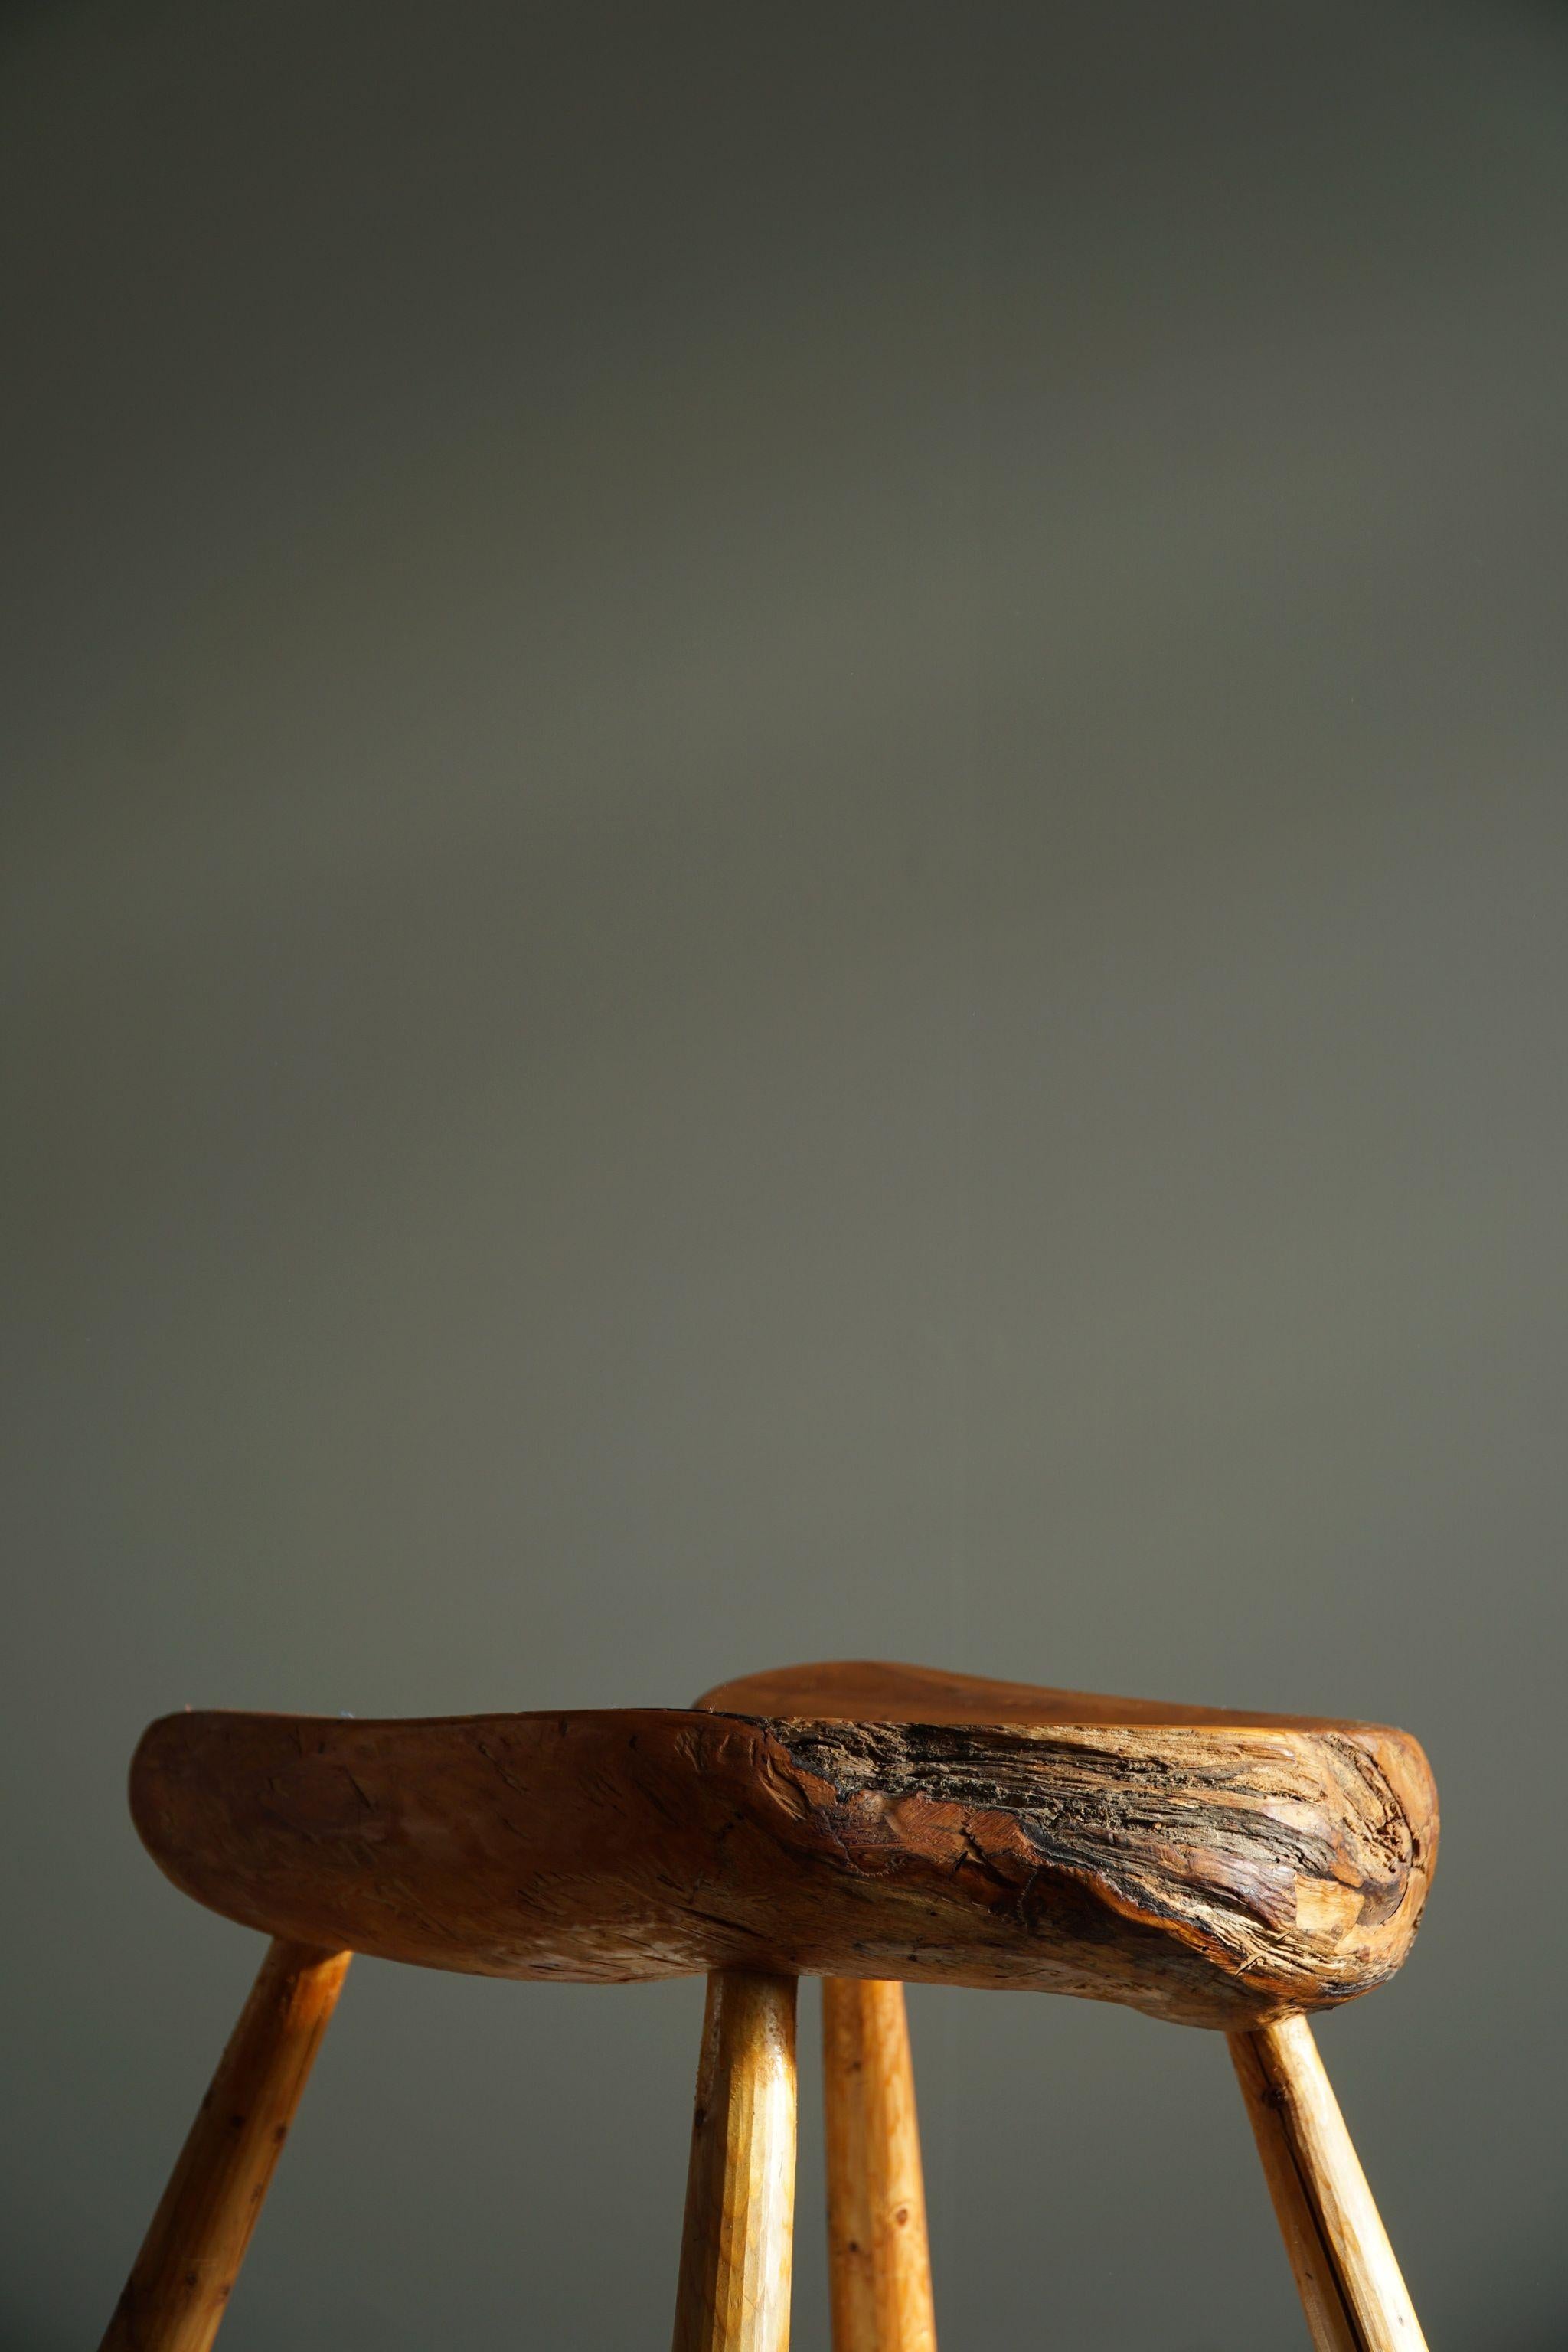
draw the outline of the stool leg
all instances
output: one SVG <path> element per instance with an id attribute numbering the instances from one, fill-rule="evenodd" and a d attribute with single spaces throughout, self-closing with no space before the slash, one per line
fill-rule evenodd
<path id="1" fill-rule="evenodd" d="M 101 2352 L 207 2352 L 216 2333 L 291 2120 L 337 1999 L 351 1956 L 279 1940 L 272 1942 L 174 2168 L 102 2343 Z"/>
<path id="2" fill-rule="evenodd" d="M 693 2125 L 673 2345 L 675 2352 L 788 2352 L 796 2133 L 795 1979 L 727 1970 L 709 1977 Z"/>
<path id="3" fill-rule="evenodd" d="M 904 1991 L 900 1982 L 826 1979 L 823 1984 L 824 2078 L 833 2352 L 935 2352 L 936 2343 L 922 2174 Z"/>
<path id="4" fill-rule="evenodd" d="M 1229 2035 L 1231 2053 L 1317 2352 L 1426 2352 L 1423 2335 L 1305 2016 L 1297 2016 L 1258 2030 Z"/>

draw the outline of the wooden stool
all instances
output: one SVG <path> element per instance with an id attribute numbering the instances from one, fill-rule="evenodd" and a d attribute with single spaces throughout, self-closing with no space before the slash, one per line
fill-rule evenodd
<path id="1" fill-rule="evenodd" d="M 793 1668 L 723 1685 L 691 1708 L 384 1722 L 192 1712 L 154 1723 L 137 1750 L 131 1802 L 144 1843 L 184 1892 L 274 1938 L 103 2341 L 125 2352 L 204 2352 L 212 2341 L 352 1952 L 491 1976 L 610 1982 L 705 1972 L 708 1981 L 674 2331 L 675 2352 L 784 2352 L 788 2341 L 795 2133 L 795 1980 L 823 1977 L 833 2336 L 836 2352 L 934 2352 L 935 2337 L 903 1981 L 1072 1992 L 1225 2032 L 1318 2352 L 1425 2352 L 1418 2324 L 1317 2053 L 1305 2015 L 1382 1984 L 1409 1950 L 1436 1851 L 1436 1792 L 1418 1743 L 1383 1727 L 1121 1700 L 870 1664 Z"/>

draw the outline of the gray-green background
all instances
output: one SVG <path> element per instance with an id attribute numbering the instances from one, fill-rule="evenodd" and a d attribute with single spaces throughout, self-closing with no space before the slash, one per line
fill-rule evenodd
<path id="1" fill-rule="evenodd" d="M 527 6 L 482 0 L 66 0 L 11 10 L 2 48 L 7 1249 L 5 2229 L 0 2338 L 23 2352 L 92 2343 L 258 1952 L 166 1888 L 132 1836 L 122 1772 L 142 1722 L 184 1702 L 369 1713 L 682 1702 L 720 1675 L 815 1654 L 883 1654 L 1110 1689 L 1395 1718 L 1426 1738 L 1445 1797 L 1445 1851 L 1426 1931 L 1405 1977 L 1321 2034 L 1436 2352 L 1545 2352 L 1563 2340 L 1561 1809 L 1568 878 L 1568 18 L 1545 8 L 1445 5 Z M 356 1966 L 232 2312 L 225 2352 L 640 2351 L 667 2340 L 700 1990 L 517 1987 Z M 912 2000 L 945 2352 L 1016 2346 L 1255 2352 L 1305 2341 L 1222 2046 L 1093 2004 L 921 1991 Z M 807 2068 L 796 2345 L 826 2340 L 815 2077 Z"/>

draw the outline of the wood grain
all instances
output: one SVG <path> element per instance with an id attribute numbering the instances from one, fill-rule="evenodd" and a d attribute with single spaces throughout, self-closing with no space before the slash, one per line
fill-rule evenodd
<path id="1" fill-rule="evenodd" d="M 194 2123 L 105 2336 L 101 2352 L 205 2352 L 216 2334 L 291 2121 L 339 1994 L 351 1955 L 279 1940 L 272 1943 Z"/>
<path id="2" fill-rule="evenodd" d="M 766 1670 L 720 1684 L 694 1703 L 699 1708 L 763 1717 L 808 1717 L 860 1721 L 1047 1725 L 1056 1724 L 1269 1726 L 1311 1730 L 1329 1728 L 1353 1731 L 1377 1727 L 1329 1718 L 1264 1713 L 1121 1696 L 973 1676 L 902 1664 L 870 1661 L 831 1661 Z"/>
<path id="3" fill-rule="evenodd" d="M 1251 2032 L 1229 2035 L 1229 2046 L 1274 2209 L 1316 2352 L 1363 2352 L 1362 2340 L 1342 2301 L 1332 2261 L 1322 2236 L 1316 2213 L 1297 2165 L 1291 2141 Z"/>
<path id="4" fill-rule="evenodd" d="M 298 1940 L 479 1974 L 605 1981 L 735 1969 L 1058 1990 L 1118 2000 L 1179 2021 L 1236 2029 L 1344 2000 L 1384 1981 L 1405 1957 L 1426 1892 L 1436 1840 L 1436 1798 L 1416 1743 L 1382 1729 L 1196 1723 L 1049 1725 L 753 1719 L 705 1710 L 646 1710 L 387 1722 L 183 1713 L 152 1727 L 132 1767 L 132 1810 L 146 1845 L 178 1886 L 229 1916 Z"/>
<path id="5" fill-rule="evenodd" d="M 1250 2032 L 1232 2034 L 1230 2047 L 1276 2211 L 1317 2352 L 1426 2352 L 1422 2331 L 1305 2017 L 1294 2017 Z"/>
<path id="6" fill-rule="evenodd" d="M 936 2342 L 921 2162 L 903 1986 L 895 1981 L 826 1979 L 822 1990 L 830 2291 L 834 2352 L 935 2352 Z"/>
<path id="7" fill-rule="evenodd" d="M 796 2143 L 795 1979 L 739 1971 L 716 1974 L 709 1979 L 696 2096 L 672 2352 L 788 2352 Z"/>

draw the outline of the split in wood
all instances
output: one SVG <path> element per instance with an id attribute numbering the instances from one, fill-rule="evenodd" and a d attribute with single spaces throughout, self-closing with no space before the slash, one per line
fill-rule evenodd
<path id="1" fill-rule="evenodd" d="M 1161 1705 L 853 1663 L 756 1675 L 710 1693 L 695 1708 L 382 1722 L 219 1714 L 173 1716 L 150 1728 L 132 1767 L 132 1813 L 154 1859 L 185 1893 L 275 1938 L 104 2338 L 104 2352 L 208 2352 L 352 1951 L 486 1975 L 599 1981 L 709 1976 L 674 2331 L 674 2352 L 787 2352 L 795 2172 L 796 1978 L 822 1975 L 834 2352 L 935 2352 L 935 2330 L 903 1980 L 1049 1990 L 1123 2002 L 1172 2020 L 1226 2030 L 1317 2352 L 1426 2352 L 1419 2328 L 1304 2016 L 1383 1983 L 1409 1950 L 1436 1854 L 1436 1794 L 1418 1743 L 1386 1727 Z"/>

